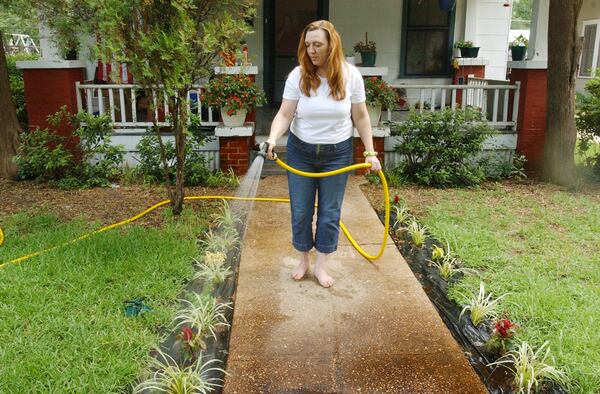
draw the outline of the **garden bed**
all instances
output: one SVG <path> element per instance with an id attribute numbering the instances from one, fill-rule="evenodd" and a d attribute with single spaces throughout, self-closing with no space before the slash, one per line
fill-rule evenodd
<path id="1" fill-rule="evenodd" d="M 592 285 L 599 280 L 600 190 L 592 186 L 576 193 L 570 193 L 557 187 L 530 182 L 524 183 L 507 182 L 487 184 L 478 189 L 434 189 L 405 186 L 391 191 L 392 195 L 397 194 L 421 223 L 425 223 L 434 237 L 451 243 L 454 250 L 468 268 L 475 268 L 480 275 L 467 275 L 459 281 L 450 282 L 447 294 L 445 287 L 425 260 L 430 252 L 410 248 L 404 239 L 396 237 L 399 247 L 440 313 L 461 343 L 466 338 L 471 345 L 465 348 L 471 359 L 485 361 L 486 353 L 479 346 L 486 335 L 485 329 L 475 333 L 465 322 L 467 313 L 459 324 L 456 318 L 460 313 L 459 305 L 465 301 L 462 295 L 476 293 L 480 278 L 495 295 L 510 293 L 501 303 L 501 315 L 509 317 L 520 325 L 517 338 L 539 346 L 546 340 L 556 360 L 555 365 L 567 371 L 574 384 L 572 392 L 579 393 L 596 392 L 600 386 L 596 372 L 600 366 L 600 349 L 589 333 L 598 331 L 600 327 L 589 327 L 599 321 L 598 310 L 594 307 L 599 296 Z M 363 188 L 375 209 L 381 207 L 378 190 L 371 184 Z"/>
<path id="2" fill-rule="evenodd" d="M 130 225 L 110 231 L 0 270 L 0 337 L 4 345 L 0 357 L 0 380 L 9 392 L 34 391 L 108 392 L 129 391 L 148 366 L 148 352 L 159 343 L 172 326 L 172 320 L 179 307 L 175 299 L 193 275 L 193 259 L 198 257 L 197 237 L 208 228 L 208 212 L 215 211 L 213 202 L 188 203 L 179 220 L 173 219 L 168 208 L 162 208 Z M 0 247 L 0 263 L 48 247 L 57 245 L 90 231 L 132 216 L 165 197 L 164 188 L 139 185 L 65 192 L 43 184 L 0 180 L 0 224 L 6 235 L 5 244 Z M 152 309 L 132 318 L 124 313 L 125 302 L 139 298 Z M 198 188 L 187 189 L 186 194 L 231 194 L 231 189 Z"/>

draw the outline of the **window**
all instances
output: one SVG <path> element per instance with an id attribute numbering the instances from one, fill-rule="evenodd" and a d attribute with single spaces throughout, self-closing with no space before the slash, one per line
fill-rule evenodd
<path id="1" fill-rule="evenodd" d="M 583 44 L 579 72 L 579 77 L 591 77 L 595 74 L 594 70 L 600 67 L 600 20 L 583 21 Z"/>
<path id="2" fill-rule="evenodd" d="M 402 43 L 400 73 L 400 77 L 413 76 L 417 77 L 438 76 L 450 76 L 450 61 L 452 50 L 452 40 L 454 20 L 454 11 L 445 11 L 440 8 L 438 0 L 404 0 Z"/>

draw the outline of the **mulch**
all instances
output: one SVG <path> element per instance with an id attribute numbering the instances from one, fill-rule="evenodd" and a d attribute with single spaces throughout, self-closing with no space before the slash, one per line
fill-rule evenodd
<path id="1" fill-rule="evenodd" d="M 115 185 L 105 188 L 95 188 L 82 190 L 64 191 L 44 183 L 40 183 L 29 181 L 15 181 L 0 179 L 0 224 L 5 216 L 25 211 L 34 213 L 51 212 L 55 214 L 62 220 L 69 220 L 80 215 L 86 216 L 88 220 L 98 222 L 103 225 L 108 225 L 135 215 L 156 203 L 169 198 L 166 189 L 160 185 Z M 235 189 L 225 188 L 190 187 L 185 189 L 185 196 L 210 194 L 221 195 L 231 195 L 235 194 Z M 163 221 L 162 210 L 170 208 L 162 207 L 140 219 L 138 223 L 150 226 L 160 226 Z M 188 202 L 196 206 L 203 202 Z"/>

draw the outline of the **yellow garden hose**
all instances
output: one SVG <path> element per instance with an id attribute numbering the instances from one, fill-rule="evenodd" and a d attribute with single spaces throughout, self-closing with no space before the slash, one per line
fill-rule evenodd
<path id="1" fill-rule="evenodd" d="M 61 247 L 68 245 L 114 228 L 119 227 L 132 222 L 146 215 L 156 209 L 171 202 L 171 200 L 165 200 L 151 206 L 142 212 L 130 218 L 101 228 L 58 245 L 14 259 L 4 263 L 0 264 L 0 269 L 10 264 L 16 264 Z M 340 221 L 341 228 L 352 244 L 361 255 L 370 260 L 374 260 L 378 258 L 383 254 L 387 241 L 387 235 L 389 228 L 389 219 L 390 209 L 388 185 L 382 170 L 378 172 L 384 189 L 385 215 L 383 241 L 380 249 L 377 255 L 371 255 L 364 251 L 351 236 L 344 224 Z M 338 170 L 320 173 L 310 173 L 294 169 L 279 159 L 276 159 L 277 164 L 287 170 L 299 175 L 307 177 L 323 177 L 337 174 L 362 168 L 368 168 L 372 165 L 368 163 L 357 164 L 342 168 Z M 246 197 L 224 196 L 214 196 L 193 196 L 185 197 L 184 200 L 222 199 L 231 200 L 247 200 L 277 202 L 289 202 L 290 200 L 286 198 Z M 4 235 L 0 227 L 0 247 L 4 240 Z"/>

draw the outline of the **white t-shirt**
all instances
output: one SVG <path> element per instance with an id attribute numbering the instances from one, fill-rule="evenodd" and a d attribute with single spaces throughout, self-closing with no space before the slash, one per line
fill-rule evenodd
<path id="1" fill-rule="evenodd" d="M 298 101 L 295 114 L 290 129 L 295 135 L 303 141 L 313 144 L 332 144 L 341 142 L 351 137 L 353 133 L 353 125 L 351 117 L 351 104 L 364 102 L 366 100 L 363 77 L 355 66 L 346 63 L 345 71 L 346 95 L 343 100 L 337 101 L 330 95 L 331 91 L 326 78 L 321 78 L 321 83 L 316 92 L 312 91 L 310 97 L 303 94 L 300 89 L 300 66 L 296 67 L 287 78 L 283 95 L 283 99 Z"/>

